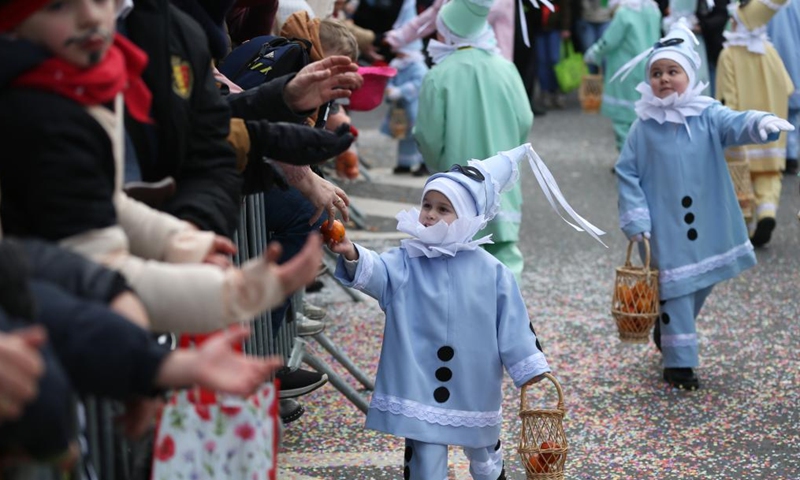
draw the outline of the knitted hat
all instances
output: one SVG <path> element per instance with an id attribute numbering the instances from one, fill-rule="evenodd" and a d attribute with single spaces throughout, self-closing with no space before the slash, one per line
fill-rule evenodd
<path id="1" fill-rule="evenodd" d="M 446 27 L 454 34 L 462 38 L 470 38 L 483 32 L 487 25 L 487 19 L 490 7 L 495 0 L 451 0 L 439 9 L 438 16 Z"/>
<path id="2" fill-rule="evenodd" d="M 742 26 L 751 31 L 767 25 L 769 21 L 775 14 L 789 0 L 753 0 L 745 2 L 740 2 L 733 12 L 733 16 Z"/>
<path id="3" fill-rule="evenodd" d="M 664 59 L 668 59 L 676 62 L 683 68 L 689 79 L 689 88 L 695 87 L 697 79 L 697 71 L 701 66 L 701 58 L 695 48 L 695 43 L 698 41 L 682 18 L 681 21 L 675 22 L 670 29 L 667 35 L 657 43 L 647 61 L 646 70 L 647 74 L 645 78 L 649 78 L 649 73 L 652 66 L 657 60 Z"/>
<path id="4" fill-rule="evenodd" d="M 45 6 L 50 0 L 2 0 L 0 3 L 0 32 L 6 32 L 12 30 L 37 11 Z"/>

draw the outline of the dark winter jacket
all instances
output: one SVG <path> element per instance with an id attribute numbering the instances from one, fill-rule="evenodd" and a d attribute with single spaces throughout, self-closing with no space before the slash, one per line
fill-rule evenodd
<path id="1" fill-rule="evenodd" d="M 199 25 L 187 15 L 164 0 L 138 0 L 123 25 L 125 35 L 149 55 L 149 63 L 142 77 L 153 94 L 152 118 L 156 121 L 154 126 L 141 124 L 128 117 L 125 125 L 134 145 L 144 181 L 158 181 L 169 175 L 176 180 L 177 193 L 162 206 L 164 210 L 203 229 L 230 237 L 237 226 L 241 179 L 236 169 L 235 155 L 227 141 L 230 122 L 230 109 L 219 94 L 213 77 L 207 39 Z"/>
<path id="2" fill-rule="evenodd" d="M 4 234 L 23 237 L 33 236 L 55 241 L 92 229 L 104 228 L 116 224 L 116 213 L 112 199 L 114 190 L 114 166 L 111 142 L 105 130 L 80 104 L 57 94 L 32 89 L 8 87 L 12 80 L 46 59 L 48 55 L 38 47 L 24 41 L 15 41 L 0 37 L 0 126 L 0 141 L 9 148 L 0 157 L 0 217 Z"/>

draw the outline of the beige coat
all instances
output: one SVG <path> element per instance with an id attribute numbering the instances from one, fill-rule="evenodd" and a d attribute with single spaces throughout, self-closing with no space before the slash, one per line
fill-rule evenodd
<path id="1" fill-rule="evenodd" d="M 147 309 L 153 330 L 198 333 L 221 329 L 233 323 L 252 319 L 256 314 L 279 305 L 287 296 L 269 264 L 262 259 L 251 260 L 240 269 L 230 268 L 226 270 L 200 263 L 209 250 L 214 237 L 213 233 L 196 231 L 191 225 L 172 216 L 155 210 L 128 197 L 122 190 L 122 164 L 124 155 L 123 126 L 121 120 L 122 104 L 120 96 L 114 106 L 117 113 L 100 106 L 88 108 L 89 113 L 106 129 L 114 145 L 114 159 L 116 166 L 115 202 L 119 224 L 111 227 L 90 231 L 64 239 L 60 244 L 122 273 L 139 296 Z"/>

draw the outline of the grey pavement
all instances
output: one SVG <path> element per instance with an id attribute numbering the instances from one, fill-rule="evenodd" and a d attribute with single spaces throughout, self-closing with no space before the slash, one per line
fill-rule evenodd
<path id="1" fill-rule="evenodd" d="M 800 222 L 795 218 L 800 206 L 797 177 L 786 178 L 773 242 L 757 252 L 759 266 L 715 288 L 698 321 L 701 342 L 700 391 L 689 393 L 671 390 L 660 380 L 660 357 L 652 345 L 632 345 L 619 342 L 609 310 L 615 268 L 623 263 L 627 243 L 617 226 L 615 178 L 609 171 L 616 158 L 611 125 L 604 117 L 582 113 L 573 95 L 567 109 L 536 118 L 529 140 L 555 176 L 564 194 L 575 210 L 606 232 L 607 249 L 564 223 L 549 207 L 528 167 L 522 166 L 522 179 L 525 195 L 520 246 L 527 260 L 521 288 L 532 320 L 555 374 L 562 383 L 568 413 L 563 423 L 569 444 L 565 479 L 800 479 L 800 273 Z M 329 385 L 301 399 L 308 413 L 286 428 L 280 459 L 281 480 L 348 479 L 402 479 L 402 440 L 363 430 L 364 415 Z M 359 150 L 372 167 L 366 172 L 370 179 L 342 184 L 364 216 L 365 229 L 350 227 L 349 234 L 362 244 L 380 251 L 398 245 L 393 216 L 399 209 L 417 203 L 424 180 L 390 175 L 396 145 L 376 131 L 384 111 L 380 110 L 354 114 L 354 122 L 360 129 Z M 355 301 L 329 277 L 324 277 L 325 288 L 307 299 L 330 310 L 327 335 L 367 373 L 374 376 L 383 324 L 381 311 L 372 300 Z M 519 437 L 519 392 L 507 381 L 504 405 L 503 439 L 509 480 L 525 479 L 516 448 Z M 470 479 L 463 453 L 452 449 L 450 480 Z M 336 362 L 312 341 L 310 347 L 336 367 Z M 546 404 L 553 404 L 551 393 L 544 387 L 534 396 L 547 395 Z M 348 382 L 358 387 L 347 373 L 339 369 Z"/>

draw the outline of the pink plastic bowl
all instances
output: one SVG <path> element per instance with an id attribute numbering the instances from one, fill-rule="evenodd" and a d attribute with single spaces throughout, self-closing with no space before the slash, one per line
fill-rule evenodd
<path id="1" fill-rule="evenodd" d="M 379 106 L 383 99 L 384 93 L 388 80 L 396 75 L 397 71 L 395 68 L 384 66 L 374 66 L 370 67 L 359 67 L 358 72 L 364 79 L 363 86 L 352 92 L 349 102 L 349 109 L 356 111 L 369 111 Z"/>

